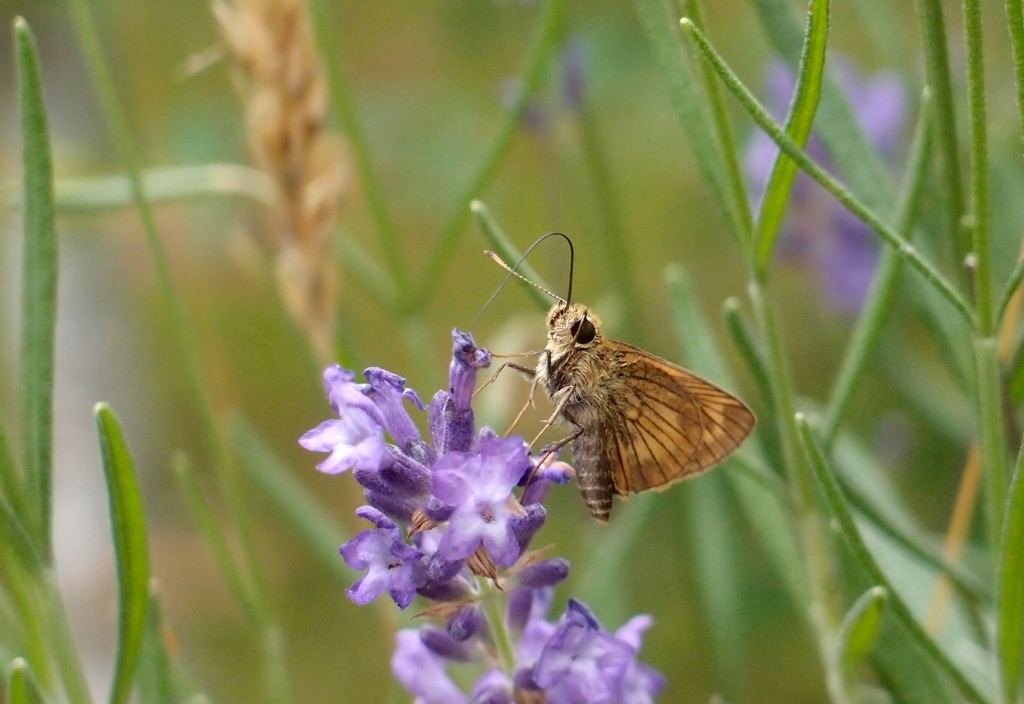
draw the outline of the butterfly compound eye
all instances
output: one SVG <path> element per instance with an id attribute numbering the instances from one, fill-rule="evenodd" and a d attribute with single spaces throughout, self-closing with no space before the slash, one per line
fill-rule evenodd
<path id="1" fill-rule="evenodd" d="M 588 318 L 584 318 L 571 326 L 570 331 L 573 336 L 575 342 L 581 344 L 586 344 L 592 342 L 596 335 L 596 329 L 592 321 Z"/>

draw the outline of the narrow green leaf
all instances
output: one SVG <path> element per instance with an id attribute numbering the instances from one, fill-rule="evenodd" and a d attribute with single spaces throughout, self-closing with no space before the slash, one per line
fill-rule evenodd
<path id="1" fill-rule="evenodd" d="M 11 704 L 44 704 L 44 699 L 32 674 L 28 662 L 21 658 L 17 658 L 11 663 L 7 691 L 7 701 Z"/>
<path id="2" fill-rule="evenodd" d="M 21 516 L 23 520 L 32 520 L 33 513 L 29 508 L 29 504 L 24 479 L 20 472 L 7 436 L 3 419 L 0 417 L 0 502 L 6 501 L 15 515 Z"/>
<path id="3" fill-rule="evenodd" d="M 821 95 L 821 85 L 823 81 L 829 23 L 829 0 L 812 0 L 810 7 L 795 91 L 786 122 L 786 131 L 796 145 L 804 148 L 810 136 Z M 797 165 L 781 151 L 776 157 L 766 189 L 757 221 L 756 256 L 755 264 L 758 271 L 763 272 L 769 266 L 790 197 L 790 193 L 797 174 Z"/>
<path id="4" fill-rule="evenodd" d="M 711 123 L 715 130 L 715 134 L 720 144 L 719 151 L 722 157 L 726 181 L 732 193 L 731 205 L 734 210 L 733 216 L 739 229 L 740 241 L 746 254 L 750 254 L 754 229 L 751 206 L 744 169 L 741 163 L 743 151 L 738 147 L 734 129 L 726 106 L 725 95 L 710 66 L 702 62 L 697 62 L 703 90 L 706 94 Z M 704 13 L 700 0 L 683 0 L 682 4 L 683 16 L 689 17 L 699 28 L 704 25 Z"/>
<path id="5" fill-rule="evenodd" d="M 888 170 L 862 128 L 854 107 L 837 81 L 826 73 L 814 133 L 823 140 L 831 160 L 850 185 L 850 190 L 871 209 L 887 216 L 895 199 Z M 789 0 L 753 0 L 767 37 L 776 51 L 794 70 L 798 64 L 802 49 L 803 27 L 795 4 Z"/>
<path id="6" fill-rule="evenodd" d="M 947 675 L 967 700 L 981 704 L 990 704 L 990 700 L 986 698 L 971 680 L 951 659 L 923 628 L 893 586 L 867 547 L 854 520 L 850 509 L 839 485 L 826 459 L 821 444 L 802 413 L 796 413 L 796 423 L 804 454 L 827 500 L 842 536 L 868 578 L 886 590 L 890 597 L 893 615 L 929 660 Z"/>
<path id="7" fill-rule="evenodd" d="M 1021 449 L 1009 495 L 999 556 L 997 636 L 997 646 L 1004 702 L 1015 702 L 1020 700 L 1024 670 L 1024 448 Z"/>
<path id="8" fill-rule="evenodd" d="M 151 580 L 149 592 L 149 607 L 147 612 L 145 642 L 139 666 L 137 693 L 141 704 L 170 704 L 184 700 L 184 693 L 178 690 L 171 654 L 168 649 L 168 634 L 165 630 L 162 606 L 156 580 Z"/>
<path id="9" fill-rule="evenodd" d="M 766 407 L 772 407 L 771 392 L 772 387 L 768 374 L 764 348 L 756 340 L 753 332 L 742 316 L 740 300 L 734 297 L 730 297 L 723 302 L 723 313 L 728 331 L 734 343 L 744 359 L 747 368 L 753 377 L 761 394 Z"/>
<path id="10" fill-rule="evenodd" d="M 481 200 L 475 200 L 470 203 L 470 209 L 485 238 L 489 241 L 497 254 L 510 266 L 514 266 L 521 258 L 522 252 L 507 236 L 499 225 L 488 207 Z M 523 261 L 516 270 L 525 277 L 532 281 L 538 286 L 551 290 L 534 267 L 527 261 Z M 542 291 L 533 286 L 528 286 L 529 292 L 532 298 L 542 310 L 548 311 L 554 300 Z"/>
<path id="11" fill-rule="evenodd" d="M 886 590 L 882 587 L 876 586 L 870 588 L 860 596 L 847 613 L 840 627 L 837 639 L 837 658 L 844 674 L 851 675 L 868 655 L 875 643 L 888 597 Z"/>
<path id="12" fill-rule="evenodd" d="M 794 143 L 732 71 L 728 67 L 700 30 L 684 19 L 682 23 L 684 28 L 693 38 L 706 60 L 710 62 L 726 86 L 740 102 L 754 120 L 776 143 L 787 154 L 810 176 L 832 194 L 849 210 L 873 229 L 885 243 L 892 247 L 917 270 L 930 285 L 945 298 L 968 323 L 973 322 L 973 311 L 964 299 L 939 271 L 921 255 L 919 251 L 882 221 L 877 214 L 812 160 L 804 150 Z"/>
<path id="13" fill-rule="evenodd" d="M 737 204 L 735 194 L 730 188 L 724 170 L 720 144 L 707 111 L 707 101 L 698 86 L 691 63 L 679 39 L 676 23 L 678 16 L 664 0 L 636 0 L 640 20 L 667 84 L 666 89 L 681 124 L 689 135 L 691 147 L 702 174 L 708 184 L 725 222 L 740 243 L 747 242 L 749 230 L 741 210 L 748 207 L 747 203 Z"/>
<path id="14" fill-rule="evenodd" d="M 10 547 L 26 571 L 30 573 L 36 573 L 45 566 L 20 515 L 9 506 L 4 500 L 0 497 L 0 540 Z"/>
<path id="15" fill-rule="evenodd" d="M 94 408 L 108 493 L 111 522 L 117 565 L 119 605 L 117 660 L 109 701 L 113 704 L 122 704 L 129 701 L 142 648 L 146 623 L 148 601 L 149 561 L 147 551 L 147 535 L 143 502 L 134 464 L 117 417 L 107 405 L 100 403 Z"/>
<path id="16" fill-rule="evenodd" d="M 1024 257 L 1020 257 L 1017 261 L 1012 271 L 1005 284 L 999 299 L 996 310 L 996 319 L 997 325 L 1001 325 L 1006 313 L 1006 310 L 1012 297 L 1024 279 Z"/>
<path id="17" fill-rule="evenodd" d="M 21 338 L 22 412 L 26 476 L 33 503 L 33 532 L 46 560 L 51 562 L 52 418 L 58 258 L 55 225 L 52 165 L 46 114 L 34 38 L 24 18 L 17 18 L 14 25 L 18 75 L 18 91 L 23 149 L 24 175 L 23 179 L 24 233 Z"/>
<path id="18" fill-rule="evenodd" d="M 943 206 L 942 219 L 946 239 L 952 243 L 957 266 L 963 262 L 970 247 L 963 222 L 964 213 L 964 197 L 961 186 L 960 145 L 957 137 L 956 106 L 959 101 L 954 97 L 950 67 L 949 46 L 941 0 L 916 0 L 920 19 L 922 45 L 928 90 L 934 95 L 936 139 L 941 195 L 937 202 Z"/>

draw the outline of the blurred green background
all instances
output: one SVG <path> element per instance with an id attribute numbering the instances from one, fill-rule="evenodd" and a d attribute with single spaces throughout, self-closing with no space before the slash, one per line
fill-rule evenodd
<path id="1" fill-rule="evenodd" d="M 102 477 L 89 409 L 102 399 L 119 412 L 139 467 L 151 524 L 151 553 L 176 654 L 195 682 L 220 702 L 263 700 L 254 638 L 197 531 L 169 469 L 172 452 L 183 448 L 201 470 L 208 461 L 136 212 L 129 207 L 65 209 L 59 221 L 61 264 L 56 403 L 56 548 L 68 603 L 97 690 L 106 688 L 115 619 L 113 569 Z M 592 0 L 570 3 L 561 41 L 584 56 L 585 111 L 565 101 L 561 56 L 548 67 L 530 112 L 480 197 L 519 248 L 554 229 L 571 235 L 577 251 L 574 297 L 592 304 L 615 336 L 686 365 L 671 320 L 664 276 L 668 262 L 685 267 L 751 406 L 762 404 L 721 326 L 720 305 L 730 295 L 744 299 L 747 272 L 698 171 L 632 3 Z M 727 500 L 710 536 L 687 510 L 689 494 L 723 478 L 716 473 L 663 494 L 616 505 L 618 519 L 643 501 L 656 504 L 620 575 L 588 573 L 588 560 L 618 529 L 593 524 L 573 486 L 554 491 L 548 524 L 536 541 L 573 561 L 575 571 L 557 593 L 556 613 L 569 595 L 593 604 L 610 630 L 638 611 L 656 616 L 641 658 L 666 674 L 671 685 L 660 701 L 705 701 L 717 691 L 736 701 L 819 702 L 825 697 L 812 638 L 733 503 Z M 400 240 L 400 257 L 416 281 L 506 117 L 508 84 L 520 75 L 544 8 L 542 2 L 465 1 L 316 3 L 328 37 L 324 59 L 343 75 Z M 197 338 L 203 375 L 218 415 L 242 414 L 338 523 L 338 545 L 360 528 L 350 511 L 362 501 L 351 476 L 328 477 L 313 471 L 320 458 L 297 447 L 297 437 L 330 415 L 320 390 L 318 365 L 275 293 L 267 218 L 261 205 L 241 197 L 212 193 L 158 204 L 159 226 Z M 208 2 L 97 2 L 90 5 L 146 170 L 217 163 L 248 164 L 242 107 Z M 404 701 L 388 671 L 395 619 L 391 603 L 358 608 L 258 490 L 248 494 L 259 522 L 259 560 L 286 639 L 287 663 L 297 702 Z M 928 530 L 943 532 L 970 432 L 964 403 L 924 327 L 911 311 L 897 311 L 850 412 L 850 432 L 877 457 Z M 342 269 L 338 317 L 340 362 L 356 370 L 378 365 L 405 375 L 425 400 L 446 383 L 451 328 L 467 328 L 505 275 L 479 253 L 487 244 L 467 212 L 436 293 L 412 314 L 386 306 Z M 4 19 L 25 15 L 38 39 L 59 186 L 121 173 L 67 9 L 61 1 L 0 2 Z M 903 77 L 909 106 L 915 106 L 922 70 L 913 3 L 869 1 L 833 6 L 831 50 L 866 75 L 888 68 Z M 831 384 L 852 320 L 826 305 L 814 272 L 784 263 L 777 286 L 783 326 L 799 392 L 819 399 Z M 1009 56 L 1001 12 L 988 13 L 991 118 L 996 201 L 1021 189 Z M 706 2 L 707 32 L 743 80 L 761 95 L 773 51 L 749 2 Z M 513 283 L 471 328 L 479 344 L 504 354 L 543 346 L 543 312 Z M 14 417 L 19 212 L 4 209 L 0 269 L 0 409 Z M 722 546 L 736 605 L 733 652 L 712 652 L 697 571 L 708 563 L 695 553 L 701 543 Z M 10 203 L 19 164 L 10 39 L 0 35 L 0 178 Z M 336 234 L 383 260 L 363 190 L 357 182 L 340 213 Z M 480 397 L 481 423 L 503 428 L 525 398 L 528 385 L 509 378 Z M 555 244 L 537 250 L 531 260 L 557 292 L 565 290 L 566 256 Z M 609 579 L 620 585 L 622 601 L 604 605 L 595 586 Z M 730 100 L 739 141 L 748 142 L 754 129 Z M 617 231 L 627 246 L 628 261 L 613 256 L 605 234 Z M 959 4 L 947 2 L 950 36 L 959 37 Z M 996 214 L 1007 243 L 1015 208 Z M 910 391 L 926 379 L 929 407 Z M 196 57 L 213 57 L 198 71 Z"/>

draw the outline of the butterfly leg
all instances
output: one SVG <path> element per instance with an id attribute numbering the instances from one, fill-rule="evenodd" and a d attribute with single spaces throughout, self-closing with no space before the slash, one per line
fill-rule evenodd
<path id="1" fill-rule="evenodd" d="M 474 398 L 486 388 L 496 381 L 502 371 L 507 368 L 511 368 L 516 371 L 530 378 L 534 378 L 536 373 L 534 369 L 523 365 L 509 362 L 510 363 L 503 363 L 492 375 L 489 379 L 474 392 Z M 516 356 L 533 356 L 541 354 L 544 351 L 533 351 L 525 354 Z M 499 355 L 491 355 L 496 357 Z"/>
<path id="2" fill-rule="evenodd" d="M 538 385 L 538 377 L 534 374 L 532 381 L 528 398 L 526 402 L 522 407 L 506 432 L 505 435 L 510 435 L 528 408 L 533 407 L 534 403 L 534 397 L 535 391 Z"/>
<path id="3" fill-rule="evenodd" d="M 572 395 L 572 387 L 567 387 L 563 390 L 564 394 L 561 399 L 556 405 L 551 415 L 544 422 L 541 429 L 530 443 L 531 448 L 535 444 L 546 430 L 554 425 L 556 420 L 562 415 L 568 402 Z M 532 404 L 533 393 L 537 384 L 536 377 L 531 388 L 530 403 Z M 578 428 L 580 427 L 571 417 L 566 411 L 563 415 Z M 568 441 L 564 442 L 560 441 L 559 447 L 564 446 Z"/>

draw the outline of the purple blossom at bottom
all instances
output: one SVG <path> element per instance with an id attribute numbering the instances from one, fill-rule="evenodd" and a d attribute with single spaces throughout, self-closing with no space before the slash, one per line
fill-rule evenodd
<path id="1" fill-rule="evenodd" d="M 394 675 L 415 698 L 416 704 L 513 704 L 517 702 L 637 704 L 651 703 L 665 685 L 661 675 L 636 660 L 642 636 L 653 620 L 639 615 L 615 633 L 605 632 L 587 606 L 572 599 L 564 616 L 555 623 L 547 620 L 555 586 L 567 578 L 570 564 L 561 558 L 545 559 L 528 547 L 548 515 L 542 503 L 550 487 L 568 482 L 573 469 L 543 450 L 535 457 L 521 436 L 500 437 L 487 427 L 477 431 L 471 404 L 478 371 L 491 363 L 490 352 L 476 347 L 471 336 L 455 329 L 448 389 L 437 392 L 427 407 L 401 376 L 377 367 L 365 370 L 366 384 L 357 384 L 353 374 L 334 365 L 324 372 L 324 390 L 337 416 L 303 435 L 299 442 L 309 450 L 331 453 L 317 468 L 332 475 L 351 469 L 368 502 L 355 513 L 371 525 L 339 548 L 346 565 L 364 573 L 346 592 L 352 601 L 363 606 L 386 593 L 404 611 L 418 596 L 427 604 L 420 614 L 445 622 L 399 631 L 391 663 Z M 479 673 L 468 694 L 447 674 L 449 666 L 474 667 Z M 431 442 L 424 440 L 411 413 L 412 409 L 426 413 Z M 496 643 L 514 643 L 514 662 L 499 658 Z M 504 601 L 503 608 L 493 609 L 495 598 Z M 495 623 L 493 613 L 505 613 Z"/>

